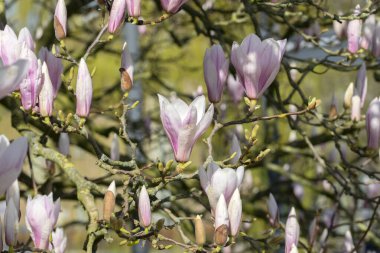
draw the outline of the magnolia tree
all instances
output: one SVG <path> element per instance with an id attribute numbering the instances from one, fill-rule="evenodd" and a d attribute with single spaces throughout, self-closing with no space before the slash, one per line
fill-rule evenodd
<path id="1" fill-rule="evenodd" d="M 1 129 L 9 134 L 9 125 L 19 134 L 0 135 L 0 192 L 1 200 L 0 252 L 63 252 L 67 249 L 83 248 L 85 252 L 96 252 L 99 246 L 105 252 L 145 252 L 157 250 L 178 252 L 380 252 L 379 228 L 380 182 L 378 167 L 380 137 L 380 94 L 375 82 L 379 80 L 380 22 L 376 16 L 379 6 L 376 1 L 341 3 L 327 1 L 181 0 L 141 1 L 137 0 L 29 1 L 29 11 L 38 10 L 31 20 L 22 24 L 17 8 L 22 8 L 21 1 L 0 1 L 0 60 L 0 101 L 2 108 Z M 71 226 L 81 227 L 83 232 L 68 233 Z M 80 210 L 68 215 L 71 208 Z M 45 179 L 37 179 L 42 172 Z"/>

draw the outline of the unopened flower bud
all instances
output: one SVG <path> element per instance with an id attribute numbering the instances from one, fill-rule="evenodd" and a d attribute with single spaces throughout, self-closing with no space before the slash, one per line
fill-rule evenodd
<path id="1" fill-rule="evenodd" d="M 82 58 L 79 65 L 77 81 L 76 88 L 76 97 L 77 101 L 76 106 L 76 114 L 81 117 L 87 117 L 90 111 L 91 104 L 92 100 L 92 91 L 93 93 L 92 85 L 92 81 L 91 76 L 86 63 L 84 59 Z"/>
<path id="2" fill-rule="evenodd" d="M 351 103 L 354 91 L 354 84 L 352 81 L 347 88 L 345 93 L 344 96 L 344 108 L 347 109 L 351 107 Z"/>
<path id="3" fill-rule="evenodd" d="M 206 242 L 206 238 L 205 229 L 202 219 L 198 214 L 194 220 L 195 232 L 196 242 L 198 245 L 202 245 Z"/>
<path id="4" fill-rule="evenodd" d="M 113 212 L 114 212 L 116 195 L 116 188 L 115 181 L 112 181 L 108 189 L 105 194 L 103 202 L 103 219 L 108 222 L 110 222 L 110 219 Z"/>
<path id="5" fill-rule="evenodd" d="M 67 11 L 66 6 L 64 0 L 58 0 L 55 11 L 54 18 L 54 25 L 55 35 L 58 40 L 61 40 L 65 38 L 67 34 Z"/>
<path id="6" fill-rule="evenodd" d="M 270 193 L 269 198 L 267 202 L 268 209 L 269 213 L 269 219 L 272 226 L 276 226 L 278 224 L 279 220 L 279 211 L 277 203 L 272 193 Z"/>
<path id="7" fill-rule="evenodd" d="M 121 65 L 119 70 L 121 75 L 121 88 L 124 92 L 128 91 L 132 88 L 133 84 L 133 74 L 134 70 L 133 61 L 132 57 L 128 49 L 127 44 L 128 43 L 124 43 L 123 48 L 123 50 L 121 58 Z"/>
<path id="8" fill-rule="evenodd" d="M 149 227 L 151 223 L 151 209 L 149 196 L 145 186 L 143 186 L 140 192 L 138 204 L 138 208 L 139 220 L 141 226 L 145 227 Z"/>
<path id="9" fill-rule="evenodd" d="M 292 251 L 293 245 L 297 246 L 299 239 L 300 228 L 297 220 L 296 213 L 294 207 L 292 207 L 287 220 L 285 228 L 285 253 L 289 253 Z"/>

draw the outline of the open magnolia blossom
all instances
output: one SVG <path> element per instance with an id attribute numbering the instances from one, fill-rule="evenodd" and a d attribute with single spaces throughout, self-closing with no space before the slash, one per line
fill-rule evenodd
<path id="1" fill-rule="evenodd" d="M 182 100 L 178 98 L 171 102 L 161 95 L 158 94 L 160 106 L 160 116 L 164 128 L 174 152 L 175 159 L 179 162 L 185 162 L 189 160 L 192 149 L 196 141 L 207 129 L 211 123 L 214 112 L 214 106 L 211 104 L 206 112 L 205 111 L 206 104 L 204 95 L 196 97 L 190 105 L 188 105 Z"/>
<path id="2" fill-rule="evenodd" d="M 29 195 L 26 206 L 26 214 L 25 220 L 27 228 L 31 234 L 35 247 L 39 249 L 49 249 L 49 240 L 58 219 L 59 213 L 61 209 L 60 199 L 53 201 L 53 195 L 51 192 L 48 196 L 44 195 L 38 195 L 32 199 Z"/>
<path id="3" fill-rule="evenodd" d="M 259 99 L 261 96 L 271 84 L 279 72 L 282 58 L 285 51 L 286 39 L 277 41 L 273 39 L 267 39 L 262 41 L 257 35 L 253 34 L 247 36 L 239 46 L 237 42 L 233 43 L 231 51 L 231 62 L 236 71 L 238 79 L 244 87 L 247 97 L 251 99 Z"/>
<path id="4" fill-rule="evenodd" d="M 210 163 L 206 171 L 202 166 L 199 170 L 199 176 L 202 188 L 207 195 L 209 200 L 210 205 L 214 214 L 215 212 L 217 202 L 222 194 L 223 194 L 227 204 L 229 203 L 231 198 L 235 191 L 235 190 L 239 188 L 243 180 L 244 174 L 244 167 L 242 166 L 235 170 L 230 168 L 223 168 L 218 167 L 215 163 Z"/>

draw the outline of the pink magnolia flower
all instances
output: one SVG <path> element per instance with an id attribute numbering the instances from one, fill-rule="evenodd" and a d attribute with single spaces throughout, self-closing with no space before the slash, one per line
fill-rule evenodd
<path id="1" fill-rule="evenodd" d="M 285 253 L 289 253 L 291 252 L 293 247 L 298 245 L 300 230 L 299 224 L 297 220 L 296 213 L 294 207 L 292 207 L 287 220 L 285 228 Z"/>
<path id="2" fill-rule="evenodd" d="M 39 94 L 39 111 L 41 116 L 46 117 L 51 116 L 53 112 L 54 95 L 54 91 L 46 63 L 44 62 L 42 66 L 42 68 L 43 82 L 41 90 Z"/>
<path id="3" fill-rule="evenodd" d="M 56 229 L 52 234 L 52 244 L 49 244 L 49 250 L 52 250 L 54 244 L 54 252 L 57 253 L 64 253 L 67 245 L 67 237 L 65 236 L 63 228 L 56 228 Z"/>
<path id="4" fill-rule="evenodd" d="M 380 143 L 380 102 L 379 98 L 374 98 L 370 104 L 366 114 L 366 128 L 368 144 L 368 148 L 375 149 L 379 149 Z"/>
<path id="5" fill-rule="evenodd" d="M 64 0 L 58 0 L 55 11 L 54 18 L 54 25 L 55 35 L 58 41 L 64 39 L 67 35 L 67 11 L 66 7 L 65 2 Z"/>
<path id="6" fill-rule="evenodd" d="M 212 103 L 205 113 L 205 99 L 204 95 L 196 97 L 190 105 L 188 105 L 182 100 L 177 98 L 171 103 L 164 97 L 158 94 L 160 106 L 160 114 L 161 120 L 174 152 L 175 159 L 179 162 L 185 162 L 189 160 L 193 146 L 198 138 L 204 133 L 211 123 L 214 111 Z"/>
<path id="7" fill-rule="evenodd" d="M 221 98 L 228 73 L 228 68 L 229 64 L 224 55 L 223 48 L 219 45 L 213 45 L 212 47 L 207 49 L 205 54 L 203 63 L 204 73 L 204 77 L 207 87 L 209 101 L 213 103 L 218 103 L 221 99 Z"/>
<path id="8" fill-rule="evenodd" d="M 199 170 L 199 175 L 200 181 L 202 188 L 207 195 L 209 200 L 210 205 L 213 213 L 215 213 L 216 206 L 219 199 L 221 195 L 223 195 L 228 205 L 235 190 L 240 187 L 243 180 L 244 174 L 244 167 L 242 166 L 235 170 L 230 168 L 226 168 L 222 169 L 218 167 L 215 163 L 211 163 L 208 167 L 207 172 L 202 166 Z"/>
<path id="9" fill-rule="evenodd" d="M 127 6 L 127 0 L 114 0 L 112 6 L 109 18 L 108 29 L 109 32 L 111 33 L 115 33 L 118 28 L 123 24 L 126 10 Z"/>
<path id="10" fill-rule="evenodd" d="M 362 21 L 359 19 L 355 19 L 348 22 L 347 30 L 348 46 L 348 51 L 352 53 L 354 53 L 358 51 L 359 50 L 360 42 L 361 31 L 362 25 Z M 355 16 L 359 16 L 361 11 L 359 6 L 358 4 L 355 8 L 354 13 Z"/>
<path id="11" fill-rule="evenodd" d="M 27 110 L 31 110 L 36 106 L 39 94 L 42 87 L 42 71 L 41 62 L 37 58 L 35 54 L 27 47 L 25 42 L 22 47 L 22 50 L 19 58 L 23 58 L 29 61 L 29 66 L 27 74 L 20 84 L 20 89 L 22 106 Z"/>
<path id="12" fill-rule="evenodd" d="M 141 6 L 141 0 L 126 0 L 127 4 L 128 16 L 133 17 L 138 17 L 140 16 Z"/>
<path id="13" fill-rule="evenodd" d="M 0 57 L 4 66 L 6 66 L 15 63 L 19 58 L 21 50 L 21 43 L 19 43 L 18 39 L 15 33 L 12 29 L 12 28 L 7 25 L 6 26 L 3 31 L 0 31 Z"/>
<path id="14" fill-rule="evenodd" d="M 151 223 L 151 209 L 149 196 L 145 186 L 144 185 L 141 189 L 139 197 L 138 206 L 138 212 L 140 225 L 144 227 L 149 227 Z"/>
<path id="15" fill-rule="evenodd" d="M 186 3 L 189 0 L 161 0 L 161 5 L 162 7 L 165 12 L 174 14 L 174 13 L 178 12 L 182 5 Z"/>
<path id="16" fill-rule="evenodd" d="M 77 81 L 76 92 L 76 97 L 77 101 L 76 108 L 76 114 L 81 117 L 87 117 L 90 111 L 91 104 L 92 100 L 92 80 L 86 63 L 83 58 L 82 58 L 79 65 Z"/>
<path id="17" fill-rule="evenodd" d="M 52 192 L 48 196 L 44 195 L 38 195 L 32 199 L 29 195 L 26 206 L 26 217 L 25 219 L 27 228 L 31 234 L 32 239 L 36 248 L 43 249 L 49 249 L 49 238 L 53 230 L 58 218 L 61 206 L 60 199 L 54 202 Z"/>
<path id="18" fill-rule="evenodd" d="M 61 74 L 63 73 L 64 68 L 62 62 L 62 60 L 53 55 L 46 47 L 42 47 L 39 52 L 39 58 L 40 58 L 42 62 L 46 62 L 50 78 L 51 81 L 53 86 L 54 92 L 54 97 L 56 97 L 59 90 L 62 82 L 61 78 Z"/>
<path id="19" fill-rule="evenodd" d="M 27 138 L 23 137 L 18 138 L 10 144 L 5 136 L 0 136 L 1 141 L 0 144 L 0 195 L 3 195 L 12 184 L 18 177 L 21 172 L 23 163 L 28 149 L 28 145 Z"/>
<path id="20" fill-rule="evenodd" d="M 235 68 L 238 78 L 245 90 L 247 97 L 251 99 L 259 99 L 261 96 L 274 80 L 280 68 L 280 64 L 285 50 L 286 43 L 286 39 L 277 41 L 273 39 L 268 39 L 261 41 L 259 37 L 254 34 L 251 34 L 244 39 L 240 46 L 235 42 L 233 43 L 231 53 L 231 62 Z"/>
<path id="21" fill-rule="evenodd" d="M 0 67 L 0 99 L 1 99 L 9 94 L 14 91 L 18 89 L 19 85 L 20 82 L 24 79 L 28 72 L 28 69 L 29 63 L 27 60 L 21 59 L 12 64 L 7 66 Z"/>

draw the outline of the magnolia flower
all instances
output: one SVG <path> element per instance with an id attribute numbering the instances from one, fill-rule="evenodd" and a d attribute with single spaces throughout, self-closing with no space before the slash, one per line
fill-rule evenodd
<path id="1" fill-rule="evenodd" d="M 235 190 L 235 189 L 239 188 L 243 180 L 244 172 L 244 168 L 245 167 L 241 166 L 236 170 L 229 168 L 220 169 L 215 163 L 211 163 L 208 167 L 207 172 L 202 166 L 199 170 L 199 176 L 201 185 L 208 197 L 211 208 L 213 213 L 215 213 L 216 206 L 219 199 L 222 194 L 228 204 Z"/>
<path id="2" fill-rule="evenodd" d="M 278 224 L 279 220 L 279 211 L 277 203 L 272 193 L 270 193 L 269 198 L 267 202 L 268 212 L 269 210 L 269 219 L 270 223 L 272 226 L 276 226 Z"/>
<path id="3" fill-rule="evenodd" d="M 228 73 L 228 68 L 229 64 L 224 55 L 223 48 L 219 45 L 213 45 L 212 47 L 207 49 L 205 54 L 203 63 L 204 73 L 204 78 L 207 86 L 208 94 L 209 101 L 213 103 L 218 103 L 221 99 L 221 98 Z"/>
<path id="4" fill-rule="evenodd" d="M 19 211 L 16 207 L 13 201 L 11 201 L 7 203 L 7 205 L 4 217 L 5 237 L 6 244 L 9 246 L 13 246 L 16 245 L 17 241 L 19 215 Z"/>
<path id="5" fill-rule="evenodd" d="M 111 148 L 110 156 L 112 160 L 120 160 L 120 157 L 119 142 L 118 136 L 115 132 L 112 139 Z"/>
<path id="6" fill-rule="evenodd" d="M 14 182 L 18 177 L 21 172 L 23 163 L 28 149 L 28 145 L 27 138 L 23 137 L 18 138 L 10 144 L 9 143 L 5 136 L 0 136 L 1 141 L 0 144 L 0 165 L 1 163 L 0 170 L 0 195 L 3 195 L 6 191 Z"/>
<path id="7" fill-rule="evenodd" d="M 33 52 L 27 47 L 25 43 L 24 43 L 21 51 L 20 58 L 23 58 L 29 61 L 28 67 L 29 66 L 27 74 L 23 80 L 20 85 L 20 89 L 22 106 L 27 110 L 31 110 L 36 106 L 37 102 L 38 96 L 42 87 L 42 70 L 41 61 L 37 60 L 37 58 Z"/>
<path id="8" fill-rule="evenodd" d="M 236 188 L 232 196 L 228 205 L 229 228 L 230 234 L 231 236 L 235 236 L 238 234 L 241 222 L 242 216 L 242 202 L 240 197 L 240 193 L 238 188 Z"/>
<path id="9" fill-rule="evenodd" d="M 18 39 L 14 31 L 7 24 L 2 32 L 1 30 L 0 33 L 0 57 L 4 66 L 6 66 L 14 63 L 19 59 L 22 45 L 23 44 L 19 43 Z"/>
<path id="10" fill-rule="evenodd" d="M 82 58 L 79 65 L 77 81 L 76 92 L 76 97 L 77 101 L 76 108 L 76 114 L 81 117 L 87 117 L 90 111 L 93 90 L 92 89 L 92 80 L 86 63 L 84 59 Z"/>
<path id="11" fill-rule="evenodd" d="M 182 5 L 186 3 L 188 1 L 186 0 L 161 0 L 161 5 L 164 11 L 168 13 L 174 14 L 174 13 L 178 12 Z"/>
<path id="12" fill-rule="evenodd" d="M 27 228 L 31 234 L 32 239 L 36 248 L 41 249 L 49 249 L 49 238 L 53 230 L 58 218 L 61 206 L 60 199 L 54 202 L 52 192 L 48 196 L 44 195 L 38 195 L 32 199 L 29 195 L 26 206 L 26 216 L 25 220 Z"/>
<path id="13" fill-rule="evenodd" d="M 49 250 L 53 250 L 53 244 L 54 246 L 54 252 L 57 253 L 64 253 L 67 245 L 67 238 L 64 233 L 64 230 L 61 228 L 56 228 L 56 229 L 52 234 L 52 244 L 49 244 Z"/>
<path id="14" fill-rule="evenodd" d="M 280 64 L 285 50 L 286 40 L 281 40 L 277 41 L 273 39 L 268 39 L 261 41 L 259 37 L 254 34 L 251 34 L 244 39 L 240 46 L 235 42 L 233 43 L 231 53 L 231 62 L 235 68 L 239 80 L 242 84 L 245 90 L 247 97 L 251 99 L 259 99 L 261 96 L 274 80 L 280 68 Z"/>
<path id="15" fill-rule="evenodd" d="M 297 219 L 296 214 L 294 207 L 292 207 L 287 220 L 285 228 L 285 253 L 290 253 L 292 249 L 293 245 L 296 246 L 298 245 L 300 229 Z"/>
<path id="16" fill-rule="evenodd" d="M 18 88 L 18 86 L 20 83 L 24 78 L 28 72 L 28 67 L 29 63 L 28 60 L 20 59 L 13 64 L 6 66 L 1 66 L 0 69 L 0 99 L 1 99 Z"/>
<path id="17" fill-rule="evenodd" d="M 188 105 L 182 100 L 177 98 L 171 103 L 164 97 L 158 94 L 160 106 L 160 114 L 161 120 L 174 152 L 175 159 L 179 162 L 185 162 L 189 160 L 193 146 L 198 138 L 204 133 L 211 123 L 214 112 L 214 108 L 212 103 L 205 113 L 205 99 L 204 95 L 196 97 L 190 105 Z"/>
<path id="18" fill-rule="evenodd" d="M 358 51 L 359 47 L 362 24 L 362 21 L 359 19 L 355 19 L 348 22 L 347 29 L 348 47 L 348 51 L 352 53 L 356 53 Z M 354 13 L 355 16 L 359 16 L 361 11 L 359 6 L 358 4 L 355 8 Z"/>
<path id="19" fill-rule="evenodd" d="M 133 77 L 134 71 L 133 60 L 127 46 L 127 45 L 126 41 L 123 46 L 123 50 L 121 58 L 121 65 L 119 71 L 120 69 L 121 77 L 121 88 L 124 92 L 128 91 L 132 88 L 133 84 Z"/>
<path id="20" fill-rule="evenodd" d="M 46 47 L 42 47 L 39 52 L 39 58 L 40 58 L 42 62 L 46 62 L 51 82 L 52 82 L 54 93 L 54 97 L 56 97 L 59 90 L 62 82 L 61 77 L 62 74 L 64 69 L 62 62 L 62 60 L 51 53 Z"/>
<path id="21" fill-rule="evenodd" d="M 379 98 L 374 98 L 370 104 L 366 114 L 366 128 L 368 144 L 368 148 L 375 149 L 375 150 L 379 149 L 380 143 L 380 102 Z"/>
<path id="22" fill-rule="evenodd" d="M 58 146 L 59 152 L 65 156 L 68 156 L 70 153 L 70 141 L 68 133 L 62 132 L 61 132 L 59 137 Z"/>
<path id="23" fill-rule="evenodd" d="M 66 7 L 65 2 L 64 0 L 58 0 L 55 11 L 54 18 L 54 25 L 55 35 L 57 39 L 57 40 L 61 40 L 65 38 L 67 34 L 67 11 Z"/>
<path id="24" fill-rule="evenodd" d="M 114 0 L 112 4 L 112 6 L 109 18 L 108 27 L 108 31 L 111 33 L 115 33 L 118 28 L 123 24 L 125 13 L 127 6 L 127 0 Z"/>
<path id="25" fill-rule="evenodd" d="M 230 74 L 227 79 L 227 89 L 232 99 L 235 104 L 239 103 L 242 99 L 244 95 L 244 88 L 243 86 L 238 79 L 239 78 L 234 78 L 233 75 Z"/>
<path id="26" fill-rule="evenodd" d="M 46 63 L 44 62 L 42 66 L 42 74 L 43 82 L 41 90 L 39 94 L 39 111 L 41 115 L 41 116 L 46 117 L 51 116 L 53 111 L 54 95 L 54 91 Z"/>
<path id="27" fill-rule="evenodd" d="M 141 189 L 138 202 L 138 212 L 140 225 L 144 227 L 149 227 L 151 223 L 151 209 L 149 196 L 145 186 L 144 185 Z"/>
<path id="28" fill-rule="evenodd" d="M 33 51 L 35 50 L 35 43 L 31 34 L 28 28 L 26 27 L 25 27 L 21 29 L 18 36 L 18 40 L 21 44 L 25 43 L 30 50 Z"/>
<path id="29" fill-rule="evenodd" d="M 223 195 L 223 193 L 219 198 L 216 206 L 215 213 L 215 222 L 214 227 L 215 225 L 215 231 L 214 240 L 217 245 L 219 245 L 223 246 L 227 242 L 228 236 L 229 222 L 228 211 L 226 201 Z"/>
<path id="30" fill-rule="evenodd" d="M 141 4 L 141 0 L 126 0 L 127 4 L 128 16 L 133 17 L 139 17 L 140 15 Z"/>

